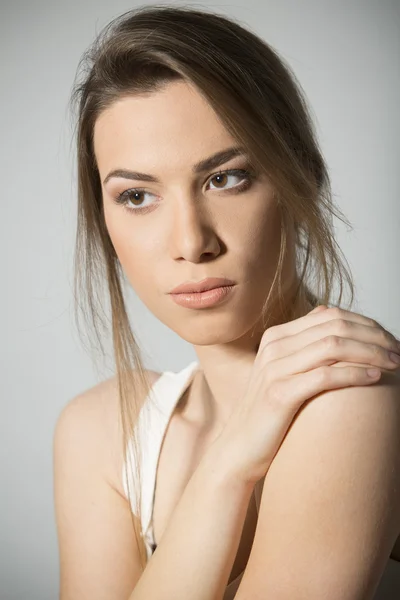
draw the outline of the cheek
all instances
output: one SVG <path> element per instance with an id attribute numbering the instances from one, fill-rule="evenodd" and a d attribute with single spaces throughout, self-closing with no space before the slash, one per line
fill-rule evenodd
<path id="1" fill-rule="evenodd" d="M 135 251 L 135 237 L 132 233 L 132 227 L 130 227 L 129 220 L 121 215 L 121 210 L 117 211 L 105 208 L 105 224 L 111 240 L 117 254 L 122 264 L 124 263 L 125 257 Z"/>
<path id="2" fill-rule="evenodd" d="M 266 263 L 271 264 L 275 255 L 279 256 L 280 240 L 281 235 L 280 228 L 280 220 L 276 210 L 267 210 L 262 210 L 254 211 L 251 218 L 237 223 L 236 230 L 234 236 L 239 245 L 238 251 L 246 258 L 248 263 L 252 263 L 256 267 L 265 267 Z"/>
<path id="3" fill-rule="evenodd" d="M 132 286 L 136 289 L 145 281 L 151 282 L 148 277 L 149 271 L 149 267 L 154 261 L 154 244 L 149 237 L 132 222 L 135 216 L 125 215 L 121 214 L 121 209 L 117 213 L 111 210 L 105 211 L 105 219 L 106 225 L 110 238 L 122 267 L 126 275 Z"/>

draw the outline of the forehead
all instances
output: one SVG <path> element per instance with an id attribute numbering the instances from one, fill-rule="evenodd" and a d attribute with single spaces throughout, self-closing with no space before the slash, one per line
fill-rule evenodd
<path id="1" fill-rule="evenodd" d="M 165 168 L 165 158 L 168 158 L 168 164 L 172 169 L 175 162 L 182 167 L 183 163 L 193 164 L 199 159 L 235 142 L 234 138 L 230 135 L 214 110 L 200 93 L 188 83 L 174 81 L 157 91 L 145 96 L 129 96 L 121 98 L 100 114 L 94 126 L 94 149 L 99 169 L 120 166 L 129 167 L 128 160 L 136 166 L 156 168 L 158 160 L 164 160 L 158 164 Z"/>

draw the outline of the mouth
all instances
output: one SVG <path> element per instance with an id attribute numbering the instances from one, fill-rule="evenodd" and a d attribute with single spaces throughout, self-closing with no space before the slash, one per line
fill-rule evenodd
<path id="1" fill-rule="evenodd" d="M 176 304 L 184 307 L 194 309 L 202 309 L 216 306 L 221 304 L 226 299 L 228 299 L 236 288 L 236 284 L 231 285 L 226 285 L 213 288 L 200 292 L 191 292 L 171 293 L 170 295 Z"/>
<path id="2" fill-rule="evenodd" d="M 181 284 L 172 289 L 169 293 L 172 294 L 189 294 L 205 292 L 214 289 L 223 287 L 227 287 L 231 286 L 236 285 L 236 282 L 226 278 L 207 278 L 198 282 L 188 281 Z"/>

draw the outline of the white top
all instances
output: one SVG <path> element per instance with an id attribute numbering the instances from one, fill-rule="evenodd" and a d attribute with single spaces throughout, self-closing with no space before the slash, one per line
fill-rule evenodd
<path id="1" fill-rule="evenodd" d="M 141 510 L 141 518 L 142 534 L 146 547 L 148 561 L 155 548 L 155 544 L 152 518 L 155 492 L 156 474 L 161 447 L 168 424 L 175 407 L 192 380 L 199 363 L 195 360 L 179 372 L 164 371 L 153 385 L 141 408 L 135 428 L 137 432 L 139 442 L 142 485 Z M 122 475 L 123 489 L 128 497 L 127 480 L 128 475 L 131 494 L 135 493 L 137 476 L 133 469 L 127 469 L 127 455 L 123 465 Z M 135 465 L 133 444 L 130 439 L 127 450 L 132 465 Z M 132 497 L 131 504 L 133 513 L 137 515 L 138 513 L 135 497 Z"/>

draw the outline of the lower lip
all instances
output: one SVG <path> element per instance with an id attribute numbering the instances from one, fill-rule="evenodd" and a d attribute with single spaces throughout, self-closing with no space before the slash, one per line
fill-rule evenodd
<path id="1" fill-rule="evenodd" d="M 201 292 L 185 293 L 171 294 L 174 301 L 181 306 L 192 308 L 204 308 L 212 306 L 220 302 L 229 295 L 235 285 L 231 285 L 229 286 L 224 286 Z"/>

